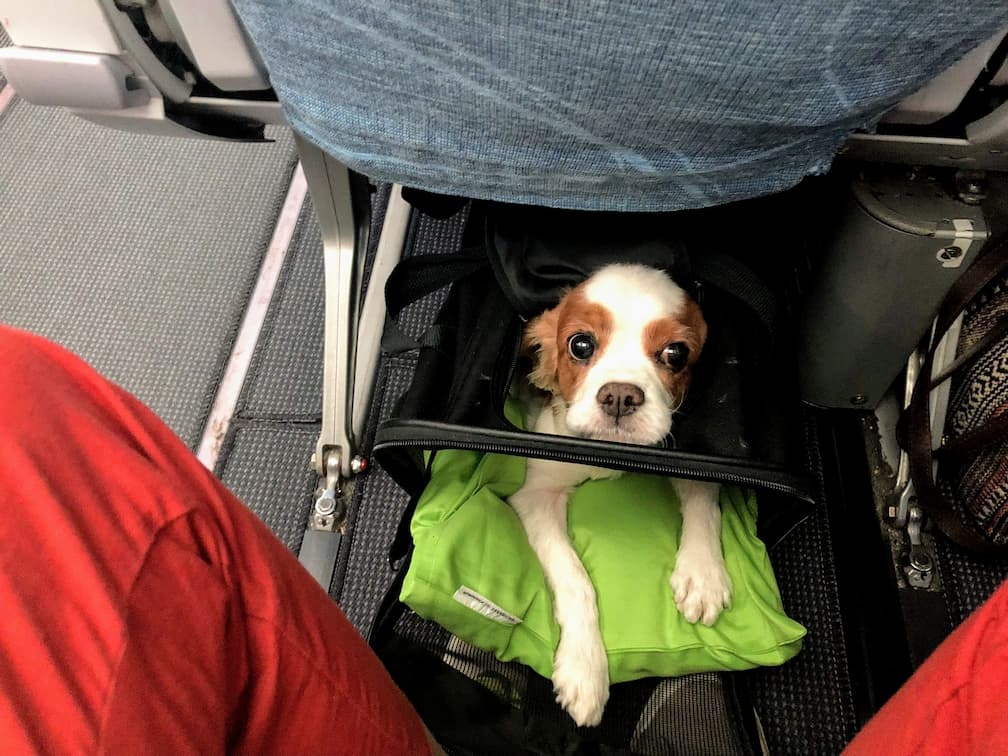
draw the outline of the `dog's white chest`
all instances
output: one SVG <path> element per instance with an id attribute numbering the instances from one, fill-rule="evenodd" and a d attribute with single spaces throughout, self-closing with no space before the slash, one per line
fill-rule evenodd
<path id="1" fill-rule="evenodd" d="M 618 477 L 623 471 L 573 463 L 564 463 L 530 458 L 527 463 L 526 478 L 526 486 L 537 488 L 541 486 L 566 488 L 577 485 L 587 480 L 594 480 Z M 569 435 L 564 420 L 564 409 L 558 400 L 543 406 L 534 420 L 532 430 L 538 433 L 557 435 Z"/>

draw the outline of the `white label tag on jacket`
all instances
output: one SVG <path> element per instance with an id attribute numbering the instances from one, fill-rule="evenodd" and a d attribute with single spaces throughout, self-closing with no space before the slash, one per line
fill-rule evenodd
<path id="1" fill-rule="evenodd" d="M 522 620 L 506 611 L 482 595 L 463 585 L 454 594 L 454 599 L 465 606 L 496 622 L 503 624 L 512 625 L 520 624 Z"/>

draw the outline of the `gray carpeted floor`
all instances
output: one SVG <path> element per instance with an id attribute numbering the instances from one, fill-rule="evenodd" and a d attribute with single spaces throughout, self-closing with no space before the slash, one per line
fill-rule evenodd
<path id="1" fill-rule="evenodd" d="M 324 295 L 323 286 L 322 244 L 311 201 L 307 198 L 298 221 L 231 426 L 218 461 L 216 473 L 295 553 L 299 550 L 313 500 L 316 477 L 308 464 L 320 429 Z"/>
<path id="2" fill-rule="evenodd" d="M 250 369 L 249 378 L 236 410 L 238 417 L 245 419 L 319 421 L 321 415 L 324 294 L 322 243 L 311 199 L 307 198 L 302 209 Z"/>
<path id="3" fill-rule="evenodd" d="M 276 143 L 242 144 L 132 134 L 95 126 L 59 109 L 40 108 L 16 99 L 0 117 L 0 321 L 45 335 L 82 356 L 104 374 L 136 394 L 159 414 L 190 447 L 197 444 L 284 198 L 297 157 L 288 129 L 272 130 Z"/>
<path id="4" fill-rule="evenodd" d="M 263 520 L 266 525 L 295 553 L 299 550 L 314 498 L 314 490 L 317 478 L 308 465 L 319 431 L 319 423 L 287 423 L 274 420 L 235 419 L 226 446 L 226 457 L 217 469 L 217 474 L 232 491 Z"/>

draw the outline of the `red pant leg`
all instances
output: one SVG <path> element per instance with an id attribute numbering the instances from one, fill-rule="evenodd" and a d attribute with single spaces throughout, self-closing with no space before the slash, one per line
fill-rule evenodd
<path id="1" fill-rule="evenodd" d="M 918 754 L 939 756 L 972 754 L 987 756 L 1008 752 L 1008 717 L 1004 710 L 1005 690 L 1008 683 L 1008 583 L 1004 583 L 993 596 L 946 639 L 905 684 L 866 725 L 845 751 L 850 756 Z"/>
<path id="2" fill-rule="evenodd" d="M 429 752 L 420 720 L 371 652 L 334 604 L 275 537 L 214 478 L 151 412 L 68 353 L 41 339 L 0 326 L 0 734 L 4 752 L 55 752 L 208 753 L 224 751 L 305 753 L 402 754 Z"/>

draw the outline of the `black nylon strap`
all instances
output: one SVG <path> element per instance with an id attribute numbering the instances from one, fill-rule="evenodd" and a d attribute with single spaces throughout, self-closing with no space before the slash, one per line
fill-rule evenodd
<path id="1" fill-rule="evenodd" d="M 409 305 L 468 275 L 490 265 L 483 251 L 464 250 L 457 255 L 424 255 L 409 257 L 398 264 L 387 279 L 385 288 L 386 308 L 386 321 L 382 342 L 383 351 L 388 354 L 396 354 L 424 347 L 438 348 L 439 332 L 436 326 L 429 329 L 418 339 L 412 338 L 402 331 L 397 322 L 398 315 Z"/>
<path id="2" fill-rule="evenodd" d="M 778 302 L 766 284 L 748 267 L 732 256 L 712 250 L 705 250 L 691 256 L 692 269 L 697 278 L 736 298 L 751 309 L 765 326 L 772 340 L 776 338 L 778 318 Z"/>
<path id="3" fill-rule="evenodd" d="M 991 445 L 1008 439 L 1008 413 L 1003 413 L 992 417 L 983 425 L 947 442 L 937 449 L 933 450 L 933 458 L 943 461 L 961 460 L 967 456 L 973 454 Z"/>
<path id="4" fill-rule="evenodd" d="M 407 608 L 399 599 L 412 555 L 412 543 L 410 543 L 407 553 L 400 563 L 396 565 L 393 579 L 387 588 L 377 609 L 367 635 L 367 640 L 370 646 L 377 651 L 387 644 L 393 636 L 395 625 L 405 612 Z"/>
<path id="5" fill-rule="evenodd" d="M 1000 318 L 982 338 L 967 351 L 957 356 L 954 361 L 932 379 L 931 388 L 933 389 L 956 373 L 962 368 L 972 363 L 982 354 L 1008 334 L 1008 313 Z"/>

